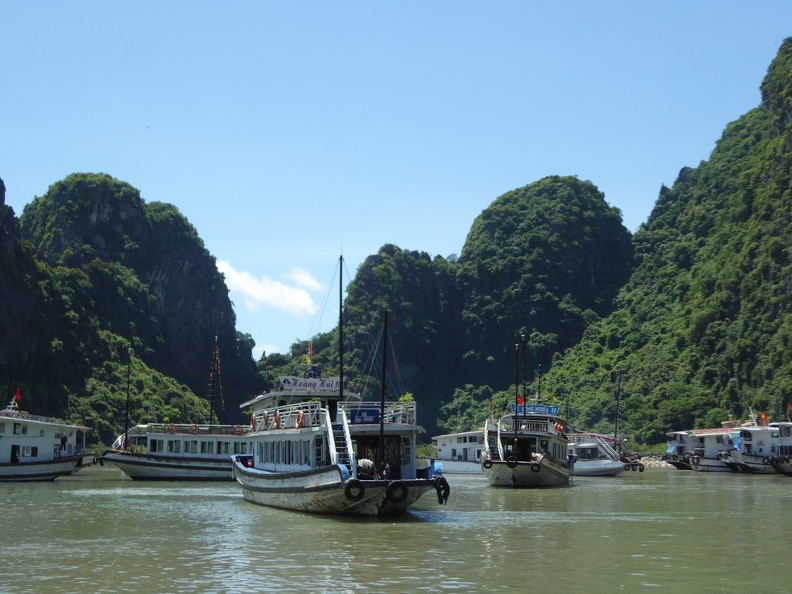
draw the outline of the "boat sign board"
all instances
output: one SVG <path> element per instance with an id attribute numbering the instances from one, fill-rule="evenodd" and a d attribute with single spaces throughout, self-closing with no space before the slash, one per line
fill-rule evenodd
<path id="1" fill-rule="evenodd" d="M 336 377 L 327 378 L 315 377 L 279 376 L 283 391 L 284 390 L 315 391 L 338 391 L 340 386 L 340 378 Z"/>
<path id="2" fill-rule="evenodd" d="M 374 424 L 379 423 L 380 415 L 379 409 L 365 408 L 350 409 L 350 420 L 352 424 Z"/>
<path id="3" fill-rule="evenodd" d="M 559 410 L 559 405 L 553 406 L 537 404 L 525 405 L 519 405 L 519 406 L 512 404 L 511 407 L 512 413 L 515 413 L 519 415 L 533 414 L 552 415 L 557 415 Z"/>

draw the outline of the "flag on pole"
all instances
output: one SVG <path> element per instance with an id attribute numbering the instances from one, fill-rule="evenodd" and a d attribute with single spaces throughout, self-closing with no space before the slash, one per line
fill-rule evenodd
<path id="1" fill-rule="evenodd" d="M 13 407 L 18 410 L 19 408 L 19 403 L 21 400 L 21 391 L 19 387 L 17 387 L 13 402 Z"/>
<path id="2" fill-rule="evenodd" d="M 517 401 L 518 405 L 522 405 L 524 404 L 524 400 L 522 395 L 518 390 L 518 394 Z"/>

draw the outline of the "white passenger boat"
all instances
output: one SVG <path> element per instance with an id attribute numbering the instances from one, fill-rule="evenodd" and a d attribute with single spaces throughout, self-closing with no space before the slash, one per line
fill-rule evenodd
<path id="1" fill-rule="evenodd" d="M 232 456 L 235 479 L 241 484 L 245 500 L 262 505 L 305 512 L 350 515 L 382 516 L 402 513 L 427 492 L 436 494 L 441 505 L 447 501 L 450 489 L 444 476 L 420 477 L 416 457 L 416 437 L 421 429 L 416 422 L 415 402 L 362 402 L 354 400 L 355 396 L 341 391 L 339 378 L 322 378 L 313 373 L 311 378 L 281 377 L 281 390 L 260 396 L 241 405 L 254 410 L 255 430 L 249 435 L 253 445 L 252 454 Z"/>
<path id="2" fill-rule="evenodd" d="M 525 487 L 546 487 L 566 485 L 570 482 L 575 464 L 574 457 L 568 455 L 569 440 L 567 422 L 557 415 L 559 407 L 538 404 L 528 405 L 512 405 L 512 412 L 503 416 L 497 421 L 488 418 L 485 424 L 486 447 L 481 456 L 482 468 L 490 484 L 494 486 Z"/>
<path id="3" fill-rule="evenodd" d="M 770 423 L 770 427 L 775 427 L 778 431 L 778 453 L 770 458 L 770 463 L 777 472 L 790 476 L 792 476 L 792 422 L 786 421 L 784 422 L 774 422 Z"/>
<path id="4" fill-rule="evenodd" d="M 666 452 L 662 456 L 662 460 L 680 470 L 691 470 L 692 466 L 689 459 L 693 448 L 693 439 L 689 430 L 683 431 L 672 431 L 667 433 L 668 439 Z"/>
<path id="5" fill-rule="evenodd" d="M 779 428 L 769 426 L 757 426 L 755 427 L 741 427 L 739 431 L 739 437 L 736 443 L 736 449 L 728 451 L 725 455 L 726 463 L 741 472 L 755 474 L 777 474 L 778 472 L 770 463 L 772 458 L 778 455 L 779 447 Z"/>
<path id="6" fill-rule="evenodd" d="M 112 463 L 133 480 L 189 480 L 193 481 L 232 480 L 231 456 L 235 454 L 246 454 L 250 452 L 249 427 L 241 425 L 150 423 L 136 425 L 116 439 L 111 448 L 103 453 L 99 461 Z"/>
<path id="7" fill-rule="evenodd" d="M 432 445 L 437 454 L 430 462 L 440 465 L 443 475 L 456 474 L 473 474 L 480 475 L 482 472 L 480 455 L 485 448 L 484 432 L 483 429 L 439 435 L 432 438 Z"/>
<path id="8" fill-rule="evenodd" d="M 231 456 L 235 454 L 247 454 L 250 450 L 250 441 L 246 438 L 251 429 L 246 425 L 228 425 L 213 423 L 215 399 L 222 399 L 222 386 L 220 380 L 220 367 L 219 348 L 215 339 L 211 369 L 209 375 L 210 423 L 144 423 L 128 428 L 129 418 L 125 420 L 125 431 L 118 436 L 110 448 L 103 453 L 99 461 L 112 463 L 133 480 L 207 481 L 232 480 Z"/>
<path id="9" fill-rule="evenodd" d="M 575 457 L 573 476 L 616 476 L 628 470 L 644 471 L 645 467 L 638 459 L 631 459 L 626 456 L 624 450 L 624 441 L 606 435 L 580 431 L 573 434 L 568 448 L 569 454 Z"/>
<path id="10" fill-rule="evenodd" d="M 739 428 L 733 427 L 722 427 L 709 429 L 696 429 L 689 432 L 692 443 L 692 451 L 688 459 L 694 471 L 705 472 L 732 472 L 737 470 L 728 465 L 726 461 L 735 449 L 735 441 L 739 436 Z"/>
<path id="11" fill-rule="evenodd" d="M 51 481 L 59 477 L 69 475 L 86 466 L 94 463 L 94 456 L 85 453 L 86 437 L 89 427 L 67 424 L 55 418 L 31 414 L 18 408 L 21 396 L 18 390 L 6 408 L 0 411 L 0 481 Z"/>

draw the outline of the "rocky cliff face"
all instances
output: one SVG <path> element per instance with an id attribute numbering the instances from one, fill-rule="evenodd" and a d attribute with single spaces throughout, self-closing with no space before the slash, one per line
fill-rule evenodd
<path id="1" fill-rule="evenodd" d="M 12 208 L 5 204 L 6 187 L 0 178 L 0 399 L 9 396 L 6 392 L 12 388 L 10 381 L 18 378 L 11 377 L 10 365 L 23 363 L 28 357 L 36 344 L 36 337 L 30 330 L 37 297 L 29 276 L 35 272 L 30 255 L 25 252 L 20 244 L 19 223 Z"/>
<path id="2" fill-rule="evenodd" d="M 185 383 L 197 394 L 205 395 L 214 342 L 217 335 L 226 367 L 253 364 L 252 360 L 241 362 L 236 347 L 235 317 L 224 281 L 194 228 L 174 206 L 161 203 L 145 203 L 135 188 L 104 174 L 74 174 L 51 186 L 46 194 L 27 206 L 20 220 L 22 236 L 32 243 L 39 258 L 51 265 L 82 269 L 95 276 L 98 261 L 127 268 L 137 281 L 145 285 L 149 296 L 142 312 L 139 304 L 132 305 L 121 300 L 114 307 L 111 293 L 119 275 L 116 267 L 108 283 L 102 285 L 101 295 L 95 295 L 95 301 L 103 304 L 105 318 L 114 316 L 119 319 L 108 321 L 108 327 L 124 338 L 139 343 L 139 353 L 150 366 Z"/>

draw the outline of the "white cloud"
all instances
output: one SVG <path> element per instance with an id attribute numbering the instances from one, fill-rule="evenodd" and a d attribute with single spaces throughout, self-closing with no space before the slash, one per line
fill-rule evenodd
<path id="1" fill-rule="evenodd" d="M 228 288 L 232 292 L 242 296 L 246 308 L 250 311 L 256 311 L 262 307 L 271 307 L 300 318 L 304 318 L 316 314 L 318 307 L 305 289 L 291 286 L 279 281 L 274 281 L 266 276 L 257 278 L 247 272 L 235 270 L 228 262 L 220 261 L 217 265 L 218 270 L 224 274 Z M 295 267 L 288 277 L 301 285 L 311 287 L 311 282 L 318 284 L 307 271 Z"/>
<path id="2" fill-rule="evenodd" d="M 309 271 L 299 267 L 293 267 L 291 271 L 285 277 L 292 280 L 300 286 L 306 289 L 314 291 L 318 291 L 324 289 L 323 285 L 312 276 Z"/>

